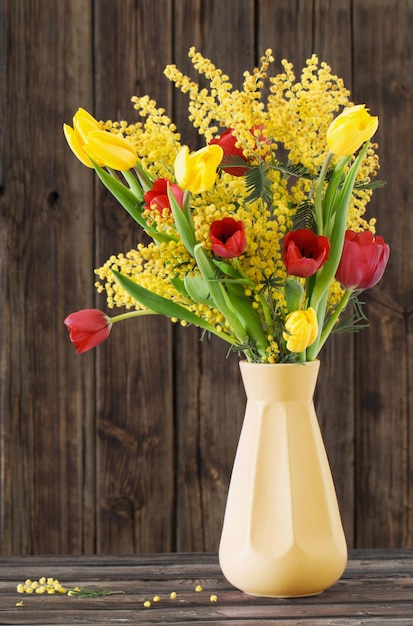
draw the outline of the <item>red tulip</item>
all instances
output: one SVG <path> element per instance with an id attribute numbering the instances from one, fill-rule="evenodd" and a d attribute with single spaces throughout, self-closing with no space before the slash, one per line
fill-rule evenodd
<path id="1" fill-rule="evenodd" d="M 168 184 L 172 193 L 181 207 L 183 206 L 183 198 L 184 192 L 175 184 L 164 178 L 156 179 L 153 184 L 152 190 L 147 191 L 144 195 L 145 209 L 153 209 L 157 210 L 161 213 L 165 208 L 171 210 L 168 194 Z"/>
<path id="2" fill-rule="evenodd" d="M 369 231 L 365 231 L 357 233 L 348 229 L 345 235 L 345 239 L 341 259 L 335 277 L 347 290 L 363 290 L 371 288 L 378 283 L 382 276 L 388 261 L 390 250 L 389 245 L 385 243 L 381 236 L 375 236 Z"/>
<path id="3" fill-rule="evenodd" d="M 314 274 L 325 262 L 328 258 L 330 248 L 330 244 L 327 237 L 320 235 L 316 235 L 313 231 L 304 228 L 294 231 L 290 231 L 286 236 L 284 240 L 283 251 L 282 257 L 288 274 L 300 277 L 308 277 Z"/>
<path id="4" fill-rule="evenodd" d="M 246 240 L 243 221 L 237 221 L 230 217 L 228 217 L 213 222 L 210 227 L 210 238 L 212 242 L 212 249 L 215 254 L 223 258 L 231 258 L 238 257 L 243 254 L 246 248 Z"/>
<path id="5" fill-rule="evenodd" d="M 247 160 L 244 155 L 242 148 L 236 146 L 237 140 L 233 133 L 233 129 L 229 128 L 220 135 L 220 137 L 213 139 L 208 143 L 212 144 L 216 144 L 220 146 L 224 152 L 224 156 L 237 156 L 244 160 L 247 164 Z M 240 166 L 235 167 L 221 168 L 226 172 L 238 177 L 243 176 L 247 172 L 249 168 Z"/>
<path id="6" fill-rule="evenodd" d="M 216 144 L 220 146 L 224 152 L 224 156 L 237 156 L 247 163 L 249 162 L 244 155 L 242 147 L 236 147 L 237 140 L 233 133 L 235 129 L 229 128 L 218 137 L 211 140 L 208 144 Z M 243 176 L 248 171 L 249 167 L 235 166 L 223 167 L 222 169 L 226 172 L 238 177 Z M 257 126 L 253 126 L 250 130 L 251 134 L 256 137 L 260 143 L 267 142 L 268 144 L 268 140 L 264 136 L 262 132 L 265 128 L 264 124 Z M 257 131 L 260 131 L 259 136 Z"/>
<path id="7" fill-rule="evenodd" d="M 70 339 L 75 346 L 78 353 L 84 352 L 98 345 L 107 339 L 111 330 L 111 324 L 110 320 L 102 311 L 95 309 L 84 309 L 70 314 L 64 321 L 70 332 Z"/>

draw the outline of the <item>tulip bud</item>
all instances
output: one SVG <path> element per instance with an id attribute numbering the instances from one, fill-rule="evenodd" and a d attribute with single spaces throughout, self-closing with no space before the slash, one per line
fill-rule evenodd
<path id="1" fill-rule="evenodd" d="M 73 128 L 66 124 L 63 125 L 64 133 L 69 146 L 77 158 L 86 166 L 93 169 L 93 165 L 89 158 L 84 150 L 84 146 L 88 133 L 97 130 L 102 130 L 97 120 L 83 108 L 79 108 L 73 118 Z"/>
<path id="2" fill-rule="evenodd" d="M 229 216 L 221 220 L 217 220 L 212 223 L 210 229 L 210 237 L 212 244 L 212 251 L 218 256 L 225 258 L 235 258 L 240 256 L 245 252 L 246 246 L 246 239 L 244 225 L 243 221 L 237 221 Z"/>
<path id="3" fill-rule="evenodd" d="M 165 178 L 159 178 L 154 181 L 151 189 L 145 192 L 144 197 L 144 201 L 145 203 L 144 208 L 148 210 L 152 210 L 154 209 L 161 213 L 166 209 L 171 213 L 171 205 L 168 196 L 168 186 L 172 193 L 181 208 L 183 207 L 183 201 L 184 193 L 179 187 Z"/>
<path id="4" fill-rule="evenodd" d="M 332 122 L 327 132 L 326 139 L 330 152 L 340 156 L 350 156 L 359 149 L 362 144 L 370 139 L 376 131 L 378 126 L 378 117 L 374 117 L 369 114 L 364 104 L 360 104 L 347 108 L 337 117 Z"/>
<path id="5" fill-rule="evenodd" d="M 385 243 L 382 237 L 378 236 L 374 236 L 372 232 L 368 231 L 357 233 L 347 229 L 345 236 L 341 259 L 335 277 L 348 291 L 369 289 L 378 283 L 382 276 L 388 261 L 390 250 L 389 245 Z"/>
<path id="6" fill-rule="evenodd" d="M 75 346 L 78 353 L 82 353 L 98 345 L 107 339 L 111 330 L 111 319 L 98 309 L 85 309 L 73 313 L 66 317 L 64 321 L 70 332 L 70 339 Z"/>
<path id="7" fill-rule="evenodd" d="M 216 178 L 217 169 L 223 157 L 223 151 L 221 147 L 217 145 L 209 145 L 189 155 L 189 150 L 186 145 L 180 150 L 175 160 L 174 166 L 176 179 L 180 187 L 195 194 L 203 193 L 214 185 Z"/>
<path id="8" fill-rule="evenodd" d="M 304 288 L 302 284 L 298 280 L 287 277 L 285 284 L 285 290 L 284 290 L 287 306 L 288 313 L 294 311 L 301 307 L 304 295 Z"/>
<path id="9" fill-rule="evenodd" d="M 66 124 L 63 125 L 64 133 L 69 146 L 80 161 L 89 168 L 93 168 L 93 162 L 100 167 L 108 167 L 115 170 L 126 171 L 135 165 L 137 161 L 137 154 L 130 142 L 121 135 L 111 133 L 104 130 L 95 118 L 84 109 L 79 108 L 73 118 L 73 128 Z"/>
<path id="10" fill-rule="evenodd" d="M 100 166 L 105 166 L 115 170 L 123 171 L 128 170 L 136 164 L 137 160 L 137 154 L 131 143 L 121 135 L 115 134 L 102 130 L 95 130 L 87 134 L 86 142 L 83 148 L 89 157 Z"/>
<path id="11" fill-rule="evenodd" d="M 328 238 L 322 235 L 317 235 L 312 231 L 305 228 L 294 231 L 289 231 L 285 237 L 283 248 L 282 257 L 288 274 L 305 278 L 313 275 L 328 259 L 330 248 L 330 244 Z"/>
<path id="12" fill-rule="evenodd" d="M 295 311 L 287 315 L 285 323 L 285 332 L 283 333 L 283 337 L 286 342 L 287 349 L 291 352 L 299 353 L 302 352 L 316 340 L 318 333 L 318 325 L 316 311 L 311 307 L 304 311 L 301 310 Z"/>
<path id="13" fill-rule="evenodd" d="M 248 163 L 243 153 L 243 149 L 237 146 L 237 139 L 233 133 L 233 129 L 229 128 L 218 137 L 213 139 L 209 143 L 209 145 L 218 145 L 222 148 L 224 157 L 237 157 Z M 230 167 L 223 167 L 223 170 L 236 177 L 245 175 L 249 168 L 240 166 L 232 166 Z"/>

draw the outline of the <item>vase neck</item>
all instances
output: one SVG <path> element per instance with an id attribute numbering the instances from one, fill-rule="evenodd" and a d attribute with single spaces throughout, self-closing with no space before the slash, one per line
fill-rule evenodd
<path id="1" fill-rule="evenodd" d="M 284 364 L 259 364 L 242 361 L 240 367 L 247 398 L 256 401 L 309 401 L 313 398 L 319 370 L 320 363 L 318 360 L 304 363 Z"/>

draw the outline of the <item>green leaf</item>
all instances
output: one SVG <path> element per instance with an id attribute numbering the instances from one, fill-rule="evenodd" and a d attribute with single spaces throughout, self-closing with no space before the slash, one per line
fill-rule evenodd
<path id="1" fill-rule="evenodd" d="M 362 329 L 369 326 L 368 320 L 363 310 L 363 306 L 365 303 L 360 301 L 358 296 L 360 292 L 353 292 L 350 297 L 348 305 L 352 306 L 352 313 L 348 315 L 343 315 L 333 327 L 331 332 L 334 333 L 357 332 Z"/>
<path id="2" fill-rule="evenodd" d="M 294 164 L 290 161 L 284 162 L 276 161 L 274 168 L 281 173 L 287 177 L 292 176 L 300 178 L 304 178 L 312 180 L 316 178 L 317 176 L 311 173 L 309 169 L 305 167 L 301 164 Z"/>
<path id="3" fill-rule="evenodd" d="M 243 167 L 244 168 L 250 168 L 254 167 L 247 162 L 241 157 L 238 155 L 227 155 L 223 157 L 223 158 L 220 164 L 220 169 L 227 169 Z"/>
<path id="4" fill-rule="evenodd" d="M 189 216 L 182 209 L 168 185 L 168 196 L 177 231 L 185 247 L 190 254 L 194 257 L 194 247 L 197 243 L 193 226 Z M 185 200 L 188 202 L 189 198 Z"/>
<path id="5" fill-rule="evenodd" d="M 238 318 L 241 322 L 250 341 L 256 348 L 261 356 L 265 356 L 268 346 L 268 342 L 263 327 L 261 319 L 257 311 L 252 305 L 252 300 L 245 295 L 244 288 L 231 282 L 227 284 L 227 289 L 230 300 L 234 310 L 237 314 Z"/>
<path id="6" fill-rule="evenodd" d="M 196 302 L 202 303 L 210 306 L 213 304 L 210 297 L 210 292 L 208 284 L 199 273 L 194 275 L 192 274 L 187 274 L 184 279 L 184 284 L 188 294 L 192 299 Z"/>
<path id="7" fill-rule="evenodd" d="M 95 169 L 100 179 L 105 186 L 138 224 L 139 224 L 152 239 L 158 243 L 170 241 L 176 239 L 173 235 L 170 235 L 165 232 L 161 232 L 148 225 L 142 213 L 143 202 L 138 199 L 132 190 L 127 187 L 117 178 L 111 175 L 103 169 L 94 164 Z"/>
<path id="8" fill-rule="evenodd" d="M 117 595 L 124 594 L 124 591 L 116 591 L 103 588 L 98 589 L 84 588 L 80 588 L 78 589 L 69 589 L 67 595 L 76 597 L 81 598 L 89 598 L 102 597 L 112 595 Z"/>
<path id="9" fill-rule="evenodd" d="M 212 261 L 220 271 L 221 272 L 225 275 L 234 278 L 239 278 L 242 276 L 241 275 L 237 269 L 232 265 L 226 262 L 216 259 L 213 258 Z"/>
<path id="10" fill-rule="evenodd" d="M 230 325 L 233 331 L 241 343 L 245 341 L 245 331 L 239 319 L 229 298 L 222 281 L 217 280 L 216 271 L 214 264 L 201 244 L 197 244 L 194 249 L 194 253 L 197 264 L 203 278 L 209 286 L 210 294 L 215 306 L 224 316 Z"/>
<path id="11" fill-rule="evenodd" d="M 99 178 L 104 185 L 132 217 L 136 222 L 146 230 L 148 226 L 142 215 L 142 203 L 131 190 L 127 187 L 117 178 L 115 178 L 98 165 L 94 164 L 95 169 Z"/>
<path id="12" fill-rule="evenodd" d="M 185 297 L 189 297 L 189 295 L 185 287 L 184 281 L 179 277 L 177 276 L 173 278 L 172 277 L 171 282 L 175 288 L 179 293 Z"/>
<path id="13" fill-rule="evenodd" d="M 138 284 L 131 279 L 114 270 L 112 271 L 121 287 L 137 301 L 144 306 L 154 312 L 167 317 L 182 320 L 216 335 L 233 345 L 237 345 L 237 341 L 230 336 L 218 331 L 214 326 L 182 306 L 150 291 Z"/>
<path id="14" fill-rule="evenodd" d="M 299 204 L 293 217 L 293 229 L 296 230 L 304 228 L 316 231 L 315 213 L 314 202 L 308 199 Z"/>
<path id="15" fill-rule="evenodd" d="M 122 173 L 129 186 L 130 190 L 134 193 L 136 197 L 139 201 L 142 205 L 144 201 L 144 196 L 142 188 L 139 182 L 130 170 L 122 172 Z"/>
<path id="16" fill-rule="evenodd" d="M 245 175 L 246 187 L 248 195 L 245 199 L 246 202 L 252 202 L 261 199 L 268 202 L 271 200 L 271 181 L 268 176 L 267 166 L 263 163 L 250 169 L 248 171 Z"/>
<path id="17" fill-rule="evenodd" d="M 292 312 L 301 309 L 303 299 L 304 295 L 304 289 L 301 283 L 298 279 L 287 277 L 285 284 L 285 295 L 287 306 L 288 312 Z"/>
<path id="18" fill-rule="evenodd" d="M 144 192 L 151 190 L 152 190 L 154 179 L 148 174 L 143 169 L 140 165 L 141 164 L 137 163 L 134 168 L 137 175 L 140 183 Z"/>
<path id="19" fill-rule="evenodd" d="M 310 304 L 317 310 L 318 304 L 324 295 L 328 290 L 330 284 L 335 274 L 341 257 L 345 234 L 347 220 L 348 208 L 356 176 L 366 153 L 368 146 L 368 142 L 366 142 L 345 177 L 341 190 L 336 194 L 333 227 L 330 236 L 330 251 L 328 259 L 316 274 L 316 282 Z"/>
<path id="20" fill-rule="evenodd" d="M 364 181 L 356 181 L 354 185 L 354 190 L 364 190 L 368 189 L 373 190 L 384 187 L 386 185 L 386 181 L 380 180 L 375 180 L 377 181 L 372 181 L 368 182 Z"/>

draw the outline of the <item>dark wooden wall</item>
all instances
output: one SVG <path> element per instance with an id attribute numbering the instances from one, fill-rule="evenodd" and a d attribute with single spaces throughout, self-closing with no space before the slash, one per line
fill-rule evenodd
<path id="1" fill-rule="evenodd" d="M 235 356 L 226 360 L 226 346 L 215 341 L 200 343 L 196 329 L 181 329 L 162 319 L 132 320 L 114 327 L 110 340 L 91 353 L 76 356 L 62 321 L 69 312 L 87 307 L 105 308 L 104 296 L 95 294 L 93 270 L 111 255 L 134 247 L 140 234 L 91 173 L 72 156 L 63 138 L 62 126 L 81 105 L 100 118 L 135 118 L 130 96 L 149 93 L 174 117 L 186 141 L 196 148 L 198 141 L 186 119 L 187 100 L 163 76 L 163 68 L 170 61 L 189 72 L 188 48 L 193 44 L 228 73 L 237 87 L 241 83 L 243 69 L 252 68 L 265 48 L 272 47 L 277 60 L 289 58 L 298 72 L 313 51 L 345 79 L 355 102 L 365 103 L 381 118 L 378 139 L 385 188 L 376 193 L 368 214 L 378 216 L 378 231 L 391 244 L 391 260 L 384 280 L 366 296 L 371 327 L 356 336 L 338 336 L 323 351 L 317 409 L 335 479 L 349 546 L 362 547 L 413 547 L 413 443 L 412 438 L 413 312 L 413 150 L 413 0 L 1 0 L 1 95 L 0 254 L 1 292 L 0 553 L 114 553 L 217 550 L 230 471 L 244 411 L 244 397 Z"/>

